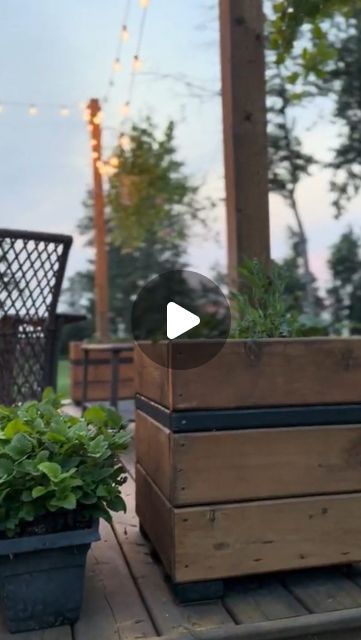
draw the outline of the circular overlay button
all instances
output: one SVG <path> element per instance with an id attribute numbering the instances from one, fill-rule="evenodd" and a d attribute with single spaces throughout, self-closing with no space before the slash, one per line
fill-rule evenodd
<path id="1" fill-rule="evenodd" d="M 231 316 L 229 304 L 221 289 L 210 279 L 194 271 L 184 269 L 165 272 L 151 279 L 139 292 L 132 308 L 132 330 L 135 341 L 146 356 L 158 365 L 175 369 L 189 369 L 198 367 L 215 357 L 222 348 L 229 335 L 231 324 Z M 165 352 L 170 353 L 168 347 L 171 343 L 171 358 L 165 357 Z"/>

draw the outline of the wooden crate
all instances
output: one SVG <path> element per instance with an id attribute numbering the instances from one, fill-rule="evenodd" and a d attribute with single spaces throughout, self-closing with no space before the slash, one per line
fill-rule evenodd
<path id="1" fill-rule="evenodd" d="M 111 392 L 111 355 L 110 350 L 106 350 L 90 352 L 89 357 L 88 375 L 87 398 L 88 401 L 94 401 L 109 400 Z M 71 397 L 74 403 L 78 403 L 82 401 L 82 396 L 84 365 L 84 355 L 81 342 L 71 342 L 69 349 L 70 370 L 71 382 Z M 133 352 L 128 352 L 119 358 L 120 362 L 118 376 L 118 396 L 119 400 L 134 397 L 135 389 L 135 382 Z"/>
<path id="2" fill-rule="evenodd" d="M 136 392 L 172 410 L 254 407 L 266 407 L 359 403 L 361 398 L 359 381 L 361 377 L 361 339 L 357 337 L 346 338 L 313 338 L 249 340 L 229 340 L 212 360 L 197 368 L 179 369 L 194 361 L 196 349 L 205 354 L 213 351 L 212 341 L 184 341 L 148 343 L 144 346 L 150 356 L 157 351 L 158 361 L 163 362 L 163 367 L 149 359 L 139 347 L 135 347 L 136 379 Z"/>
<path id="3" fill-rule="evenodd" d="M 208 350 L 208 341 L 180 341 L 147 345 L 148 352 L 157 351 L 158 366 L 139 349 L 135 350 L 137 405 L 136 428 L 137 472 L 137 510 L 142 527 L 160 556 L 174 584 L 187 588 L 196 582 L 211 585 L 226 578 L 270 572 L 359 562 L 361 557 L 361 411 L 359 377 L 361 370 L 361 340 L 357 338 L 343 339 L 318 339 L 242 341 L 228 341 L 214 359 L 197 368 L 179 369 L 180 364 L 191 363 L 194 349 Z"/>

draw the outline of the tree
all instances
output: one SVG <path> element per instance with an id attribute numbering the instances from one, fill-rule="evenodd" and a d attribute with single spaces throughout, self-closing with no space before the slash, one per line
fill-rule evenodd
<path id="1" fill-rule="evenodd" d="M 183 163 L 179 160 L 175 142 L 175 126 L 171 121 L 162 134 L 158 136 L 154 123 L 148 118 L 144 123 L 133 125 L 126 144 L 117 148 L 114 153 L 118 160 L 118 165 L 105 190 L 108 244 L 110 321 L 112 334 L 119 337 L 131 335 L 131 309 L 136 294 L 147 281 L 162 272 L 186 268 L 187 243 L 191 229 L 191 222 L 202 219 L 202 211 L 213 204 L 199 198 L 199 190 L 186 174 Z M 70 279 L 66 292 L 66 301 L 78 300 L 88 313 L 93 314 L 94 267 L 91 261 L 88 270 L 76 274 Z M 79 224 L 79 229 L 90 245 L 92 228 L 92 203 L 90 193 L 84 202 L 85 214 Z"/>
<path id="2" fill-rule="evenodd" d="M 327 290 L 330 317 L 333 331 L 336 333 L 359 333 L 361 326 L 361 240 L 352 229 L 350 229 L 342 234 L 339 240 L 332 246 L 328 263 L 331 274 L 331 285 Z"/>
<path id="3" fill-rule="evenodd" d="M 316 309 L 313 282 L 314 278 L 311 272 L 308 251 L 308 242 L 296 193 L 300 181 L 309 174 L 311 168 L 314 163 L 314 159 L 303 151 L 301 141 L 295 133 L 295 123 L 292 119 L 290 113 L 292 103 L 281 66 L 276 64 L 274 70 L 268 77 L 268 126 L 269 190 L 282 196 L 293 214 L 297 231 L 297 243 L 299 259 L 302 266 L 300 275 L 304 284 L 302 294 L 304 311 L 311 316 L 315 314 Z"/>

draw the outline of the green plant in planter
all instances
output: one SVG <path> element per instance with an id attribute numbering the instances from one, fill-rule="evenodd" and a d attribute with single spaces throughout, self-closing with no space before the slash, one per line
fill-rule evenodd
<path id="1" fill-rule="evenodd" d="M 239 339 L 253 339 L 326 335 L 328 330 L 323 321 L 317 318 L 301 318 L 297 311 L 289 311 L 285 290 L 287 282 L 287 275 L 284 269 L 275 263 L 272 264 L 269 270 L 257 260 L 246 260 L 240 270 L 241 292 L 232 292 L 231 297 L 233 324 L 231 337 Z"/>
<path id="2" fill-rule="evenodd" d="M 0 537 L 35 535 L 80 528 L 100 516 L 110 520 L 110 511 L 125 510 L 125 504 L 121 494 L 121 487 L 126 480 L 125 471 L 118 458 L 119 454 L 126 449 L 129 437 L 121 417 L 113 410 L 98 406 L 87 409 L 81 419 L 60 412 L 61 398 L 48 388 L 40 402 L 28 402 L 11 408 L 0 406 Z"/>

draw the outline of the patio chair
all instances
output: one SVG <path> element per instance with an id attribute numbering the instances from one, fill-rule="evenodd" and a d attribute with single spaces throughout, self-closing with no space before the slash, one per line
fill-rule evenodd
<path id="1" fill-rule="evenodd" d="M 39 399 L 44 388 L 48 386 L 56 387 L 57 360 L 60 330 L 64 324 L 85 319 L 84 316 L 56 313 L 62 283 L 68 256 L 72 241 L 71 236 L 5 229 L 0 229 L 0 403 L 8 405 L 32 399 Z"/>

